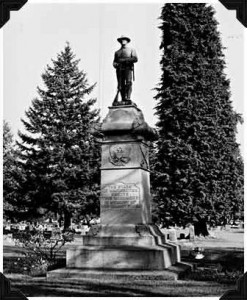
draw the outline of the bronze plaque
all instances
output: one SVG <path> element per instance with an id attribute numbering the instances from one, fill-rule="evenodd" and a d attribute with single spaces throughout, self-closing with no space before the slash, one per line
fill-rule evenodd
<path id="1" fill-rule="evenodd" d="M 118 183 L 114 184 L 108 185 L 102 188 L 101 193 L 101 208 L 104 209 L 116 209 L 131 208 L 135 208 L 140 207 L 140 189 L 136 184 L 130 183 L 127 184 L 123 183 Z"/>

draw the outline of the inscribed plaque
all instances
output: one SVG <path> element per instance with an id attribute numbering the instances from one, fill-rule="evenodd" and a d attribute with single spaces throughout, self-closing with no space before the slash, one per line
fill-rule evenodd
<path id="1" fill-rule="evenodd" d="M 104 186 L 101 191 L 101 208 L 106 209 L 114 209 L 131 208 L 135 208 L 140 207 L 140 191 L 139 187 L 135 184 L 131 183 L 115 183 L 117 184 L 112 184 Z"/>

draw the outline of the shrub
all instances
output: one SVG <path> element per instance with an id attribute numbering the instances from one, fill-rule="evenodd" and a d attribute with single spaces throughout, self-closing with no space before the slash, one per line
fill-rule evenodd
<path id="1" fill-rule="evenodd" d="M 30 232 L 20 232 L 15 235 L 15 241 L 16 245 L 27 250 L 24 252 L 25 258 L 25 267 L 30 271 L 31 275 L 41 275 L 45 274 L 47 270 L 57 263 L 57 254 L 67 242 L 73 242 L 74 234 L 70 232 L 60 233 L 53 234 L 55 233 L 48 234 L 41 232 L 32 233 Z"/>

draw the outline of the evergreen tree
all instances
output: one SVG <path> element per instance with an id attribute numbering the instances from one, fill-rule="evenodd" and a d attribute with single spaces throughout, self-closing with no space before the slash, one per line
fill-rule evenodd
<path id="1" fill-rule="evenodd" d="M 3 125 L 3 214 L 4 218 L 9 219 L 14 222 L 20 220 L 26 213 L 25 203 L 24 199 L 25 199 L 21 193 L 20 184 L 25 182 L 25 178 L 22 167 L 18 162 L 18 153 L 16 149 L 10 125 L 4 120 Z"/>
<path id="2" fill-rule="evenodd" d="M 9 218 L 13 210 L 13 206 L 11 203 L 11 199 L 12 199 L 11 195 L 14 187 L 14 183 L 13 180 L 11 173 L 14 163 L 14 157 L 13 136 L 9 125 L 4 119 L 3 126 L 3 195 L 4 199 L 3 204 L 3 214 L 5 218 Z"/>
<path id="3" fill-rule="evenodd" d="M 11 131 L 10 125 L 4 119 L 3 124 L 3 158 L 5 159 L 10 152 L 11 154 L 13 147 L 13 135 Z"/>
<path id="4" fill-rule="evenodd" d="M 57 212 L 63 216 L 65 229 L 69 227 L 72 215 L 82 216 L 84 215 L 95 216 L 99 214 L 99 158 L 100 150 L 99 146 L 90 132 L 94 123 L 99 122 L 99 111 L 93 108 L 96 99 L 86 99 L 96 85 L 89 85 L 85 72 L 78 69 L 79 60 L 75 58 L 68 42 L 64 50 L 58 55 L 52 66 L 48 65 L 42 76 L 44 88 L 37 87 L 39 97 L 34 99 L 31 106 L 26 113 L 26 120 L 22 119 L 26 132 L 18 132 L 21 140 L 18 144 L 21 153 L 19 157 L 25 172 L 26 179 L 22 186 L 22 192 L 27 200 L 28 211 L 34 215 L 43 214 L 49 211 Z"/>
<path id="5" fill-rule="evenodd" d="M 18 167 L 17 158 L 17 152 L 15 146 L 11 129 L 9 123 L 4 120 L 3 123 L 3 217 L 12 221 L 17 221 L 19 216 L 22 212 L 22 205 L 20 205 L 19 192 L 19 184 L 22 180 L 22 175 L 21 171 Z"/>
<path id="6" fill-rule="evenodd" d="M 230 84 L 224 72 L 225 64 L 220 35 L 217 29 L 217 22 L 214 16 L 215 12 L 211 5 L 204 4 L 165 4 L 162 9 L 161 18 L 162 41 L 160 47 L 162 51 L 161 65 L 162 75 L 159 84 L 156 89 L 156 114 L 159 118 L 157 125 L 160 137 L 157 143 L 156 155 L 154 167 L 153 185 L 155 192 L 155 201 L 159 211 L 159 216 L 163 224 L 167 226 L 174 224 L 184 225 L 190 222 L 194 223 L 196 234 L 207 235 L 206 221 L 213 224 L 227 221 L 235 213 L 243 207 L 243 163 L 236 140 L 236 127 L 242 116 L 233 111 L 230 90 Z"/>

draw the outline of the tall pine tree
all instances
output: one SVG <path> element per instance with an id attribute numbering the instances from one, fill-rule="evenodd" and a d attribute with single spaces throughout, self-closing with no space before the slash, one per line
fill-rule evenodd
<path id="1" fill-rule="evenodd" d="M 15 158 L 14 144 L 13 139 L 13 135 L 11 131 L 10 125 L 4 119 L 3 126 L 3 199 L 4 197 L 3 206 L 3 214 L 4 218 L 11 218 L 12 215 L 14 210 L 14 206 L 13 205 L 15 202 L 14 192 L 16 184 L 12 175 L 14 166 Z"/>
<path id="2" fill-rule="evenodd" d="M 85 72 L 78 69 L 79 60 L 74 59 L 76 58 L 67 42 L 64 50 L 58 55 L 56 60 L 52 60 L 52 66 L 48 66 L 42 76 L 44 88 L 37 88 L 39 97 L 34 99 L 31 106 L 26 113 L 26 119 L 22 121 L 25 127 L 25 132 L 18 132 L 21 140 L 18 144 L 20 151 L 20 162 L 23 167 L 26 179 L 21 188 L 21 193 L 25 196 L 27 209 L 32 217 L 50 211 L 57 212 L 63 216 L 65 229 L 69 227 L 71 216 L 95 216 L 99 214 L 99 158 L 100 150 L 99 146 L 90 132 L 94 123 L 99 121 L 99 111 L 93 107 L 96 99 L 86 99 L 96 85 L 89 85 Z"/>
<path id="3" fill-rule="evenodd" d="M 13 136 L 10 125 L 4 120 L 3 127 L 3 215 L 5 219 L 9 219 L 13 222 L 15 222 L 26 218 L 27 214 L 25 196 L 22 192 L 25 181 L 25 176 L 23 168 L 18 159 L 18 151 L 14 142 Z"/>
<path id="4" fill-rule="evenodd" d="M 162 54 L 161 64 L 162 74 L 157 90 L 156 101 L 156 114 L 159 119 L 157 123 L 160 137 L 157 143 L 156 155 L 154 167 L 153 185 L 155 192 L 155 202 L 161 222 L 166 226 L 177 224 L 184 225 L 190 222 L 194 223 L 196 234 L 207 235 L 206 222 L 213 224 L 224 222 L 239 210 L 243 209 L 243 163 L 239 151 L 239 146 L 236 140 L 236 127 L 242 116 L 233 111 L 230 90 L 230 84 L 224 72 L 225 64 L 220 35 L 217 29 L 217 22 L 214 16 L 215 12 L 213 8 L 206 4 L 165 4 L 162 9 L 161 18 L 162 41 L 160 47 Z"/>

